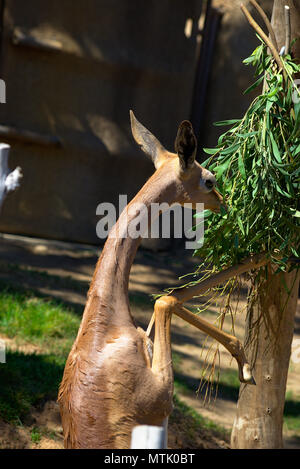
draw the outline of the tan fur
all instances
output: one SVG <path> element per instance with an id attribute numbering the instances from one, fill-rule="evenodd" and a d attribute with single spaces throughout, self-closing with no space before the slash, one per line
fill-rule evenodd
<path id="1" fill-rule="evenodd" d="M 158 301 L 155 310 L 155 334 L 153 348 L 153 359 L 149 354 L 149 340 L 144 331 L 136 327 L 130 311 L 128 297 L 128 283 L 130 270 L 140 239 L 122 238 L 115 236 L 118 230 L 127 229 L 134 215 L 125 216 L 134 202 L 143 202 L 148 208 L 152 202 L 187 203 L 203 202 L 208 209 L 219 210 L 221 197 L 215 190 L 205 191 L 198 182 L 211 174 L 194 161 L 191 168 L 183 170 L 177 154 L 167 152 L 151 133 L 135 120 L 132 114 L 132 123 L 133 133 L 137 141 L 152 158 L 157 170 L 125 210 L 108 237 L 96 267 L 79 331 L 66 363 L 63 379 L 59 391 L 59 399 L 66 448 L 129 448 L 131 433 L 134 426 L 140 424 L 161 425 L 172 409 L 173 379 L 170 333 L 171 313 L 168 308 L 162 308 Z"/>

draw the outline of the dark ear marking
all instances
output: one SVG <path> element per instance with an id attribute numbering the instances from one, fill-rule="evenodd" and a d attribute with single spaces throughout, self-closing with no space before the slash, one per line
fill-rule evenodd
<path id="1" fill-rule="evenodd" d="M 179 157 L 181 166 L 183 170 L 191 168 L 194 163 L 196 155 L 197 147 L 197 142 L 196 138 L 194 134 L 192 125 L 189 121 L 185 120 L 179 126 L 175 143 L 175 150 Z"/>

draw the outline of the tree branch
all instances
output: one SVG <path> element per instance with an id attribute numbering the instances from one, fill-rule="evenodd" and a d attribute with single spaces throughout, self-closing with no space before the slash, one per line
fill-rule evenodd
<path id="1" fill-rule="evenodd" d="M 256 1 L 257 0 L 250 0 L 250 2 L 256 9 L 262 18 L 268 30 L 273 44 L 277 51 L 278 51 L 278 45 L 276 37 L 271 23 L 268 17 L 262 8 Z"/>
<path id="2" fill-rule="evenodd" d="M 254 269 L 257 269 L 265 265 L 269 262 L 269 258 L 265 253 L 261 253 L 247 258 L 241 263 L 234 266 L 228 268 L 210 277 L 204 281 L 197 284 L 193 286 L 187 286 L 171 291 L 169 294 L 177 299 L 180 303 L 182 303 L 189 300 L 226 281 L 233 277 L 240 275 Z"/>
<path id="3" fill-rule="evenodd" d="M 178 303 L 173 307 L 173 312 L 184 320 L 216 340 L 226 348 L 236 360 L 238 365 L 240 382 L 250 384 L 255 384 L 255 381 L 251 371 L 250 366 L 246 358 L 243 346 L 237 338 L 231 335 L 226 333 L 188 310 Z"/>
<path id="4" fill-rule="evenodd" d="M 174 296 L 163 296 L 156 301 L 154 309 L 155 313 L 159 310 L 164 316 L 168 314 L 170 315 L 174 314 L 216 340 L 226 348 L 236 360 L 238 364 L 240 382 L 250 384 L 256 384 L 252 374 L 249 363 L 247 361 L 243 346 L 237 338 L 227 333 L 213 325 L 209 322 L 201 318 L 182 306 Z"/>
<path id="5" fill-rule="evenodd" d="M 241 4 L 241 8 L 245 16 L 250 24 L 269 48 L 280 70 L 283 68 L 282 62 L 278 52 L 273 43 L 255 21 L 245 6 L 245 5 Z"/>
<path id="6" fill-rule="evenodd" d="M 265 253 L 262 253 L 257 255 L 249 257 L 240 264 L 230 267 L 212 276 L 204 281 L 193 286 L 184 286 L 184 287 L 172 290 L 168 295 L 176 299 L 178 303 L 182 303 L 191 299 L 224 282 L 235 276 L 241 275 L 251 270 L 260 268 L 268 263 L 269 259 Z M 147 336 L 150 336 L 155 320 L 155 314 L 153 313 L 146 331 Z"/>

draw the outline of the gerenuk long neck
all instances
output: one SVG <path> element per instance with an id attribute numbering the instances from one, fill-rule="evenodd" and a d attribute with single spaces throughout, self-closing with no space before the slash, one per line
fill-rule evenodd
<path id="1" fill-rule="evenodd" d="M 124 315 L 124 320 L 128 320 L 129 305 L 128 300 L 128 287 L 130 270 L 139 245 L 142 237 L 134 237 L 130 235 L 136 224 L 136 218 L 138 211 L 134 209 L 141 204 L 146 208 L 144 215 L 150 226 L 151 218 L 150 204 L 155 203 L 161 203 L 165 202 L 170 205 L 176 201 L 177 191 L 176 183 L 172 182 L 168 172 L 162 167 L 156 171 L 122 213 L 119 219 L 111 231 L 105 245 L 96 267 L 89 293 L 89 299 L 94 296 L 98 297 L 101 303 L 101 315 L 103 309 L 107 309 L 110 316 L 116 314 L 118 318 L 118 323 L 122 322 L 122 315 Z"/>

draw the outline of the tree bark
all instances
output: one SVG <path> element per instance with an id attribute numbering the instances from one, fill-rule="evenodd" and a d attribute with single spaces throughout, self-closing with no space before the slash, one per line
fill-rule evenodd
<path id="1" fill-rule="evenodd" d="M 282 434 L 284 404 L 285 400 L 286 385 L 294 327 L 294 321 L 297 304 L 299 279 L 299 272 L 294 271 L 288 274 L 275 274 L 269 265 L 267 279 L 264 278 L 254 293 L 255 300 L 249 305 L 246 323 L 246 331 L 244 349 L 256 382 L 256 386 L 241 385 L 237 409 L 237 413 L 233 427 L 231 442 L 232 448 L 241 449 L 274 449 L 283 447 Z M 289 297 L 286 292 L 286 287 L 291 291 Z"/>
<path id="2" fill-rule="evenodd" d="M 262 278 L 253 291 L 255 301 L 249 302 L 246 323 L 244 348 L 256 382 L 256 386 L 241 385 L 236 415 L 231 436 L 231 447 L 235 449 L 274 449 L 283 447 L 282 431 L 286 386 L 297 303 L 300 272 L 294 271 L 290 273 L 275 274 L 274 269 L 268 266 L 267 278 Z M 285 45 L 285 32 L 284 5 L 290 6 L 291 14 L 292 40 L 296 37 L 300 38 L 300 0 L 274 0 L 272 22 L 279 49 Z M 295 44 L 292 51 L 295 58 L 300 59 L 300 39 Z M 291 291 L 289 295 L 286 288 Z"/>
<path id="3" fill-rule="evenodd" d="M 299 62 L 300 60 L 300 0 L 274 0 L 273 12 L 272 17 L 272 23 L 275 34 L 278 44 L 279 51 L 285 44 L 285 28 L 284 9 L 285 4 L 290 7 L 291 19 L 292 42 L 296 37 L 298 39 L 292 47 L 292 52 L 295 59 Z"/>

